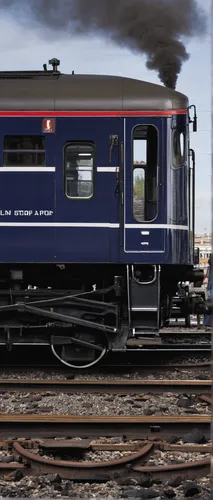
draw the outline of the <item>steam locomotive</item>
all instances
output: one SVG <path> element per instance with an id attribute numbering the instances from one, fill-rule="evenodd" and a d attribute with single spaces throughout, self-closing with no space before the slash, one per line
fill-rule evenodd
<path id="1" fill-rule="evenodd" d="M 15 345 L 48 344 L 57 358 L 68 366 L 81 368 L 96 364 L 109 351 L 125 351 L 133 339 L 159 338 L 161 327 L 168 323 L 172 311 L 173 297 L 180 293 L 183 314 L 201 310 L 202 300 L 198 295 L 187 293 L 181 283 L 202 281 L 202 272 L 195 268 L 194 229 L 194 206 L 195 154 L 190 148 L 190 126 L 197 130 L 196 108 L 190 105 L 185 95 L 165 87 L 133 79 L 113 76 L 62 74 L 59 70 L 60 61 L 52 58 L 49 70 L 45 64 L 43 71 L 12 71 L 0 73 L 0 143 L 2 160 L 0 167 L 0 343 L 10 349 Z"/>

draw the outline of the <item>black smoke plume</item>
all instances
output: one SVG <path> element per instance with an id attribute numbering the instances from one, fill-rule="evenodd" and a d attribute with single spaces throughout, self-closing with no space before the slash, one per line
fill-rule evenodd
<path id="1" fill-rule="evenodd" d="M 20 19 L 28 12 L 40 26 L 44 26 L 68 34 L 98 34 L 110 38 L 119 45 L 145 55 L 147 59 L 146 65 L 149 69 L 157 71 L 160 79 L 165 86 L 176 88 L 177 79 L 182 67 L 183 62 L 188 60 L 189 56 L 186 50 L 184 41 L 193 37 L 205 34 L 206 28 L 206 17 L 204 12 L 198 5 L 196 0 L 0 0 L 0 6 L 6 9 L 12 9 L 16 17 L 20 13 Z"/>

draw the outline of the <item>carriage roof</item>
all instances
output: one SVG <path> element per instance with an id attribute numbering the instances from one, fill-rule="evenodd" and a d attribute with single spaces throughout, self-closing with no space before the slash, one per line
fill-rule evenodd
<path id="1" fill-rule="evenodd" d="M 188 106 L 188 98 L 184 95 L 176 91 L 163 86 L 134 79 L 117 76 L 91 75 L 68 75 L 57 72 L 41 72 L 4 72 L 0 73 L 0 109 L 3 110 L 73 110 L 98 110 L 122 111 L 135 110 L 141 111 L 152 110 L 171 110 L 186 109 Z"/>

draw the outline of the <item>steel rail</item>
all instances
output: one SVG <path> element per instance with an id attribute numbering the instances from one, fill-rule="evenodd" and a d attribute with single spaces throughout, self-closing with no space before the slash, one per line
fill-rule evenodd
<path id="1" fill-rule="evenodd" d="M 31 392 L 48 390 L 48 391 L 68 393 L 71 394 L 75 393 L 128 394 L 163 393 L 168 392 L 194 394 L 208 394 L 211 390 L 212 384 L 212 380 L 154 380 L 121 380 L 86 380 L 82 379 L 78 380 L 67 380 L 41 379 L 37 380 L 33 379 L 0 379 L 0 392 L 13 392 L 17 391 Z"/>
<path id="2" fill-rule="evenodd" d="M 56 460 L 43 457 L 23 448 L 18 441 L 13 442 L 13 447 L 16 452 L 31 462 L 38 463 L 46 465 L 54 465 L 61 468 L 61 467 L 73 469 L 85 469 L 108 468 L 112 466 L 122 466 L 135 461 L 139 459 L 143 458 L 151 451 L 153 447 L 152 443 L 147 444 L 141 449 L 135 453 L 121 458 L 110 461 L 103 461 L 95 462 L 97 461 L 86 462 L 70 461 L 60 460 Z"/>
<path id="3" fill-rule="evenodd" d="M 175 343 L 171 342 L 165 343 L 151 339 L 141 338 L 142 339 L 137 338 L 128 340 L 125 348 L 114 348 L 110 351 L 109 351 L 108 355 L 113 355 L 114 353 L 118 353 L 126 355 L 137 352 L 148 352 L 157 353 L 166 351 L 167 352 L 176 352 L 178 353 L 182 351 L 185 353 L 194 353 L 199 351 L 199 355 L 204 354 L 211 351 L 211 342 L 209 338 L 208 341 L 203 341 L 196 343 L 187 342 L 181 343 Z M 20 342 L 13 342 L 12 345 L 14 347 L 29 348 L 48 348 L 51 344 L 48 342 L 41 342 L 36 344 L 32 341 Z M 0 342 L 0 347 L 6 347 L 6 342 Z M 77 344 L 77 339 L 75 339 L 75 340 Z M 83 344 L 83 341 L 80 343 Z"/>
<path id="4" fill-rule="evenodd" d="M 163 451 L 167 451 L 190 452 L 195 452 L 210 453 L 213 447 L 209 444 L 204 445 L 180 444 L 176 445 L 161 441 L 140 440 L 129 443 L 100 443 L 95 440 L 87 439 L 50 439 L 41 439 L 37 438 L 29 441 L 23 441 L 19 442 L 23 447 L 38 448 L 38 446 L 44 450 L 53 451 L 57 452 L 60 451 L 74 450 L 79 449 L 85 451 L 90 450 L 94 452 L 97 451 L 118 451 L 122 452 L 127 451 L 136 451 L 140 449 L 146 445 L 152 442 L 154 446 Z M 10 442 L 10 446 L 14 443 Z"/>
<path id="5" fill-rule="evenodd" d="M 91 481 L 103 480 L 107 481 L 114 478 L 116 473 L 117 478 L 120 472 L 124 473 L 128 466 L 128 473 L 131 477 L 139 474 L 152 474 L 153 477 L 169 477 L 167 476 L 175 473 L 182 473 L 190 477 L 196 472 L 196 476 L 203 476 L 210 471 L 210 457 L 192 462 L 187 462 L 183 464 L 176 464 L 161 466 L 137 465 L 138 460 L 146 460 L 151 451 L 155 449 L 158 445 L 151 443 L 144 443 L 143 447 L 138 451 L 120 459 L 98 462 L 93 461 L 87 462 L 56 460 L 41 456 L 25 449 L 19 442 L 15 441 L 13 447 L 15 454 L 22 458 L 28 466 L 30 465 L 30 475 L 37 473 L 58 473 L 62 478 L 77 481 L 81 480 L 86 481 Z"/>
<path id="6" fill-rule="evenodd" d="M 6 438 L 16 435 L 29 438 L 34 436 L 45 437 L 52 437 L 56 436 L 61 437 L 74 436 L 94 438 L 98 435 L 109 437 L 125 435 L 129 439 L 136 439 L 149 438 L 166 439 L 170 436 L 177 436 L 182 437 L 188 432 L 197 427 L 204 433 L 208 440 L 210 433 L 211 415 L 169 416 L 133 416 L 129 417 L 117 416 L 82 416 L 78 417 L 70 415 L 44 415 L 38 414 L 32 415 L 8 414 L 0 414 L 0 438 Z"/>
<path id="7" fill-rule="evenodd" d="M 194 478 L 195 473 L 197 477 L 200 476 L 204 476 L 210 473 L 211 467 L 211 457 L 203 459 L 192 462 L 188 462 L 181 464 L 174 464 L 162 466 L 159 465 L 155 466 L 134 466 L 132 470 L 141 474 L 151 474 L 153 478 L 167 479 L 169 475 L 179 474 L 183 473 L 187 476 L 187 480 L 190 477 Z"/>
<path id="8" fill-rule="evenodd" d="M 193 369 L 191 370 L 206 369 L 211 368 L 211 361 L 207 361 L 203 362 L 186 363 L 154 364 L 147 364 L 143 363 L 134 365 L 125 363 L 124 364 L 120 363 L 116 364 L 112 363 L 108 365 L 102 362 L 97 366 L 92 367 L 92 371 L 100 371 L 106 368 L 121 369 L 119 368 L 128 370 L 132 369 L 134 370 L 138 369 L 143 370 L 162 370 L 183 369 L 181 370 Z M 29 372 L 33 371 L 38 370 L 45 372 L 58 371 L 69 374 L 77 370 L 72 370 L 65 366 L 59 363 L 55 364 L 30 364 L 17 364 L 1 364 L 1 371 L 9 370 Z"/>
<path id="9" fill-rule="evenodd" d="M 203 395 L 199 396 L 199 399 L 209 404 L 210 406 L 213 402 L 211 395 L 211 394 L 209 395 Z"/>
<path id="10" fill-rule="evenodd" d="M 127 350 L 119 349 L 114 349 L 109 353 L 112 354 L 117 352 L 122 353 L 127 353 L 129 354 L 135 352 L 151 352 L 155 353 L 164 352 L 190 353 L 194 353 L 199 351 L 199 355 L 204 354 L 211 351 L 211 342 L 205 342 L 193 344 L 188 342 L 189 343 L 171 343 L 173 342 L 168 343 L 154 344 L 154 340 L 138 339 L 130 339 L 127 343 Z"/>

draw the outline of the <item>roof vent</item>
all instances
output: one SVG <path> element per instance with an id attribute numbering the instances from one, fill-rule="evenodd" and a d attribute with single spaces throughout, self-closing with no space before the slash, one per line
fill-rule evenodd
<path id="1" fill-rule="evenodd" d="M 58 58 L 54 58 L 50 60 L 49 59 L 49 64 L 52 65 L 53 71 L 54 72 L 58 72 L 58 66 L 60 66 L 60 60 L 56 59 Z"/>
<path id="2" fill-rule="evenodd" d="M 47 68 L 47 64 L 43 64 L 43 72 L 42 70 L 38 71 L 6 71 L 0 72 L 0 79 L 40 79 L 47 78 L 51 80 L 52 79 L 57 79 L 59 78 L 61 73 L 58 69 L 60 62 L 61 61 L 56 58 L 52 58 L 54 59 L 49 60 L 49 64 L 53 67 L 49 71 Z"/>

